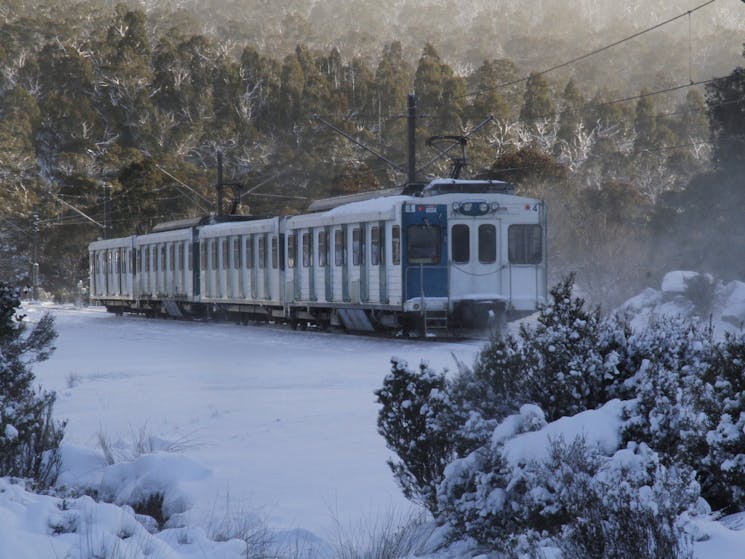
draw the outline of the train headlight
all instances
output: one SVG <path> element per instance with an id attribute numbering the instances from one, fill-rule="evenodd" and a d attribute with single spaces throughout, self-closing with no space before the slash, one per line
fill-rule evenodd
<path id="1" fill-rule="evenodd" d="M 455 213 L 459 212 L 461 206 L 459 202 L 455 202 L 452 204 L 452 208 Z"/>
<path id="2" fill-rule="evenodd" d="M 473 205 L 472 203 L 468 202 L 462 205 L 463 212 L 466 213 L 470 213 L 472 209 Z"/>
<path id="3" fill-rule="evenodd" d="M 492 202 L 490 208 L 491 206 L 491 210 L 495 212 L 500 209 L 500 204 L 497 202 Z"/>
<path id="4" fill-rule="evenodd" d="M 486 213 L 488 210 L 488 205 L 484 202 L 479 205 L 479 209 L 481 213 Z"/>

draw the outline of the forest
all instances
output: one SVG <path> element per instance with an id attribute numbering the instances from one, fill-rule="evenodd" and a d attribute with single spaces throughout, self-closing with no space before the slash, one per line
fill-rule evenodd
<path id="1" fill-rule="evenodd" d="M 137 1 L 118 3 L 106 1 L 0 0 L 0 275 L 15 284 L 27 284 L 35 252 L 44 291 L 63 299 L 79 281 L 87 282 L 87 243 L 104 236 L 104 195 L 111 195 L 111 235 L 143 234 L 160 222 L 214 212 L 217 153 L 223 153 L 226 181 L 232 184 L 223 210 L 258 215 L 301 212 L 313 199 L 404 184 L 406 177 L 324 125 L 325 120 L 399 164 L 406 161 L 406 103 L 409 92 L 417 94 L 417 151 L 423 162 L 435 155 L 424 144 L 431 135 L 469 134 L 467 176 L 511 180 L 519 193 L 546 199 L 549 210 L 549 267 L 554 280 L 571 272 L 589 300 L 612 305 L 674 268 L 700 269 L 726 279 L 745 277 L 745 261 L 737 257 L 745 242 L 745 225 L 737 210 L 745 200 L 745 71 L 742 67 L 743 4 L 721 0 L 698 10 L 694 2 L 581 2 L 535 1 L 528 12 L 519 2 L 382 0 L 378 2 L 287 0 Z M 442 159 L 423 171 L 421 179 L 449 172 L 449 162 Z M 618 46 L 554 70 L 555 66 L 625 38 Z M 633 36 L 667 19 L 671 22 L 651 32 Z M 471 134 L 490 115 L 494 119 Z"/>

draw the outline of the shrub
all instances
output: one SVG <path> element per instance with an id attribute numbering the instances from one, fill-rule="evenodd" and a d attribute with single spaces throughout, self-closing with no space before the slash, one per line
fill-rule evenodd
<path id="1" fill-rule="evenodd" d="M 574 277 L 570 276 L 551 289 L 552 304 L 542 309 L 535 328 L 522 325 L 518 338 L 493 339 L 480 353 L 472 370 L 464 370 L 453 382 L 453 396 L 459 412 L 477 413 L 485 419 L 499 419 L 516 412 L 523 403 L 535 403 L 543 409 L 549 421 L 598 407 L 621 394 L 623 383 L 631 374 L 625 366 L 625 349 L 631 332 L 627 324 L 618 318 L 601 319 L 598 308 L 588 312 L 583 299 L 572 296 Z"/>
<path id="2" fill-rule="evenodd" d="M 489 441 L 462 458 L 454 460 L 444 471 L 444 478 L 437 491 L 440 519 L 445 521 L 459 534 L 465 534 L 490 548 L 505 552 L 515 545 L 515 540 L 522 531 L 531 528 L 539 529 L 538 524 L 532 524 L 525 514 L 532 517 L 520 503 L 525 499 L 530 483 L 525 480 L 530 474 L 525 470 L 512 468 L 502 454 L 502 443 L 518 434 L 535 430 L 545 425 L 543 413 L 537 406 L 525 405 L 518 414 L 507 417 L 495 430 Z"/>
<path id="3" fill-rule="evenodd" d="M 59 464 L 58 448 L 63 436 L 64 424 L 53 420 L 52 411 L 56 395 L 34 387 L 35 378 L 30 368 L 33 363 L 46 360 L 53 349 L 52 344 L 56 336 L 52 317 L 47 314 L 29 331 L 17 313 L 20 303 L 18 291 L 0 281 L 0 476 L 11 476 L 31 479 L 38 487 L 47 487 L 55 482 Z"/>
<path id="4" fill-rule="evenodd" d="M 660 457 L 645 445 L 632 444 L 609 459 L 598 459 L 592 450 L 576 443 L 568 445 L 555 444 L 552 450 L 552 457 L 543 467 L 544 480 L 555 484 L 555 467 L 571 474 L 562 478 L 561 491 L 557 493 L 559 508 L 563 509 L 567 521 L 556 539 L 564 557 L 575 559 L 624 559 L 631 557 L 642 559 L 676 559 L 693 557 L 687 538 L 678 522 L 679 515 L 695 505 L 698 497 L 698 487 L 689 468 L 666 467 L 660 463 Z M 595 465 L 599 466 L 593 475 L 589 476 Z"/>
<path id="5" fill-rule="evenodd" d="M 741 332 L 735 335 L 727 335 L 722 343 L 715 345 L 712 359 L 704 379 L 712 391 L 703 403 L 709 416 L 707 423 L 711 428 L 706 434 L 706 454 L 702 459 L 698 469 L 702 491 L 713 508 L 717 509 L 732 508 L 739 510 L 745 509 L 745 333 Z"/>
<path id="6" fill-rule="evenodd" d="M 541 311 L 536 327 L 522 326 L 517 337 L 494 339 L 480 352 L 473 368 L 462 367 L 449 383 L 423 365 L 417 374 L 396 362 L 379 395 L 383 407 L 378 428 L 402 461 L 391 465 L 406 494 L 419 497 L 441 522 L 447 523 L 458 536 L 468 536 L 488 547 L 508 554 L 536 532 L 556 538 L 566 557 L 620 557 L 629 556 L 650 557 L 686 557 L 689 551 L 681 544 L 677 518 L 701 494 L 715 509 L 745 510 L 745 333 L 727 336 L 723 342 L 715 342 L 711 326 L 691 323 L 681 318 L 659 318 L 634 333 L 623 319 L 586 310 L 582 299 L 571 297 L 572 277 L 552 288 L 553 303 Z M 549 461 L 512 465 L 502 453 L 507 440 L 550 422 L 602 406 L 614 398 L 624 401 L 623 423 L 616 426 L 621 444 L 627 447 L 614 457 L 603 456 L 580 441 L 554 443 Z M 628 548 L 618 533 L 634 545 Z"/>
<path id="7" fill-rule="evenodd" d="M 425 505 L 431 512 L 436 513 L 436 488 L 441 480 L 444 468 L 454 457 L 453 433 L 448 421 L 452 415 L 445 374 L 433 372 L 425 362 L 421 364 L 418 371 L 410 370 L 406 362 L 393 358 L 391 371 L 384 380 L 382 388 L 376 391 L 377 401 L 381 406 L 378 417 L 378 431 L 384 438 L 388 447 L 396 453 L 400 460 L 396 462 L 389 459 L 388 463 L 405 496 L 412 501 Z"/>

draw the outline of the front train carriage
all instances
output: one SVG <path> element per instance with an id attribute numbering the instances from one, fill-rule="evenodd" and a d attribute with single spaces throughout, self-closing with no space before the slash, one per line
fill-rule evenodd
<path id="1" fill-rule="evenodd" d="M 404 237 L 404 311 L 410 319 L 418 315 L 419 327 L 427 333 L 447 329 L 480 329 L 497 326 L 500 321 L 533 312 L 546 301 L 545 212 L 542 201 L 513 195 L 511 185 L 498 181 L 476 181 L 439 179 L 426 186 L 420 196 L 404 204 L 402 222 Z"/>
<path id="2" fill-rule="evenodd" d="M 269 318 L 282 318 L 284 314 L 281 275 L 283 264 L 282 237 L 282 218 L 272 218 L 220 223 L 201 227 L 199 232 L 200 244 L 201 301 L 215 305 L 225 312 Z"/>
<path id="3" fill-rule="evenodd" d="M 135 288 L 132 278 L 133 249 L 135 236 L 96 241 L 89 244 L 89 272 L 90 298 L 92 303 L 106 306 L 108 310 L 115 312 L 123 312 L 135 295 Z"/>

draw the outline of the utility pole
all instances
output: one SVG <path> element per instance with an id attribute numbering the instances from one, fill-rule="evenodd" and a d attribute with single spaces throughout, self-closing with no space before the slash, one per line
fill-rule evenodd
<path id="1" fill-rule="evenodd" d="M 39 292 L 39 272 L 38 255 L 39 233 L 39 214 L 38 207 L 35 205 L 33 213 L 32 257 L 31 270 L 32 291 L 31 296 L 33 300 L 38 300 Z"/>
<path id="2" fill-rule="evenodd" d="M 112 187 L 110 183 L 104 182 L 102 184 L 104 191 L 104 239 L 109 239 L 111 236 L 112 225 L 111 223 L 112 219 L 111 212 L 111 189 Z"/>
<path id="3" fill-rule="evenodd" d="M 216 188 L 217 194 L 217 208 L 216 215 L 220 218 L 223 214 L 223 156 L 222 151 L 217 150 L 217 184 Z"/>
<path id="4" fill-rule="evenodd" d="M 408 95 L 408 151 L 408 181 L 410 185 L 416 182 L 416 147 L 415 143 L 416 135 L 416 97 L 413 93 Z"/>

